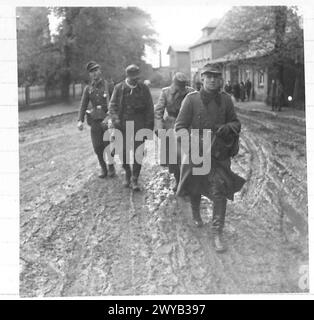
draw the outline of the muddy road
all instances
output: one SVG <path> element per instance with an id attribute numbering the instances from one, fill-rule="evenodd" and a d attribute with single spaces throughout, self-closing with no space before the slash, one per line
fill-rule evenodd
<path id="1" fill-rule="evenodd" d="M 143 191 L 138 194 L 122 187 L 124 177 L 120 165 L 115 179 L 97 179 L 98 168 L 96 157 L 93 153 L 88 128 L 81 132 L 76 129 L 76 113 L 25 124 L 20 129 L 20 295 L 25 297 L 36 296 L 79 296 L 238 293 L 303 292 L 304 288 L 299 286 L 301 267 L 308 264 L 307 229 L 307 205 L 305 121 L 278 117 L 266 113 L 245 111 L 241 109 L 238 114 L 243 126 L 240 151 L 232 163 L 233 170 L 247 179 L 246 185 L 236 196 L 234 202 L 228 202 L 225 233 L 229 249 L 225 254 L 216 254 L 210 242 L 211 203 L 202 198 L 202 218 L 207 223 L 201 230 L 193 226 L 188 202 L 183 200 L 176 204 L 171 188 L 174 184 L 174 179 L 169 177 L 166 169 L 152 163 L 152 142 L 146 143 L 147 155 L 141 176 Z"/>

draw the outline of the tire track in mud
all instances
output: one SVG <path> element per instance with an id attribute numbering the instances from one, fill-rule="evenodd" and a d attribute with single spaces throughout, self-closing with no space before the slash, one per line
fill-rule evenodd
<path id="1" fill-rule="evenodd" d="M 293 152 L 287 152 L 283 158 L 280 148 L 282 148 L 280 139 L 285 141 L 286 144 L 295 145 L 295 139 L 296 135 L 292 127 L 288 130 L 289 134 L 283 129 L 287 125 L 278 122 L 272 136 L 268 137 L 264 134 L 258 135 L 251 135 L 251 137 L 244 135 L 243 140 L 249 140 L 245 147 L 253 148 L 259 144 L 263 146 L 261 152 L 265 156 L 265 160 L 268 164 L 269 170 L 265 170 L 264 175 L 264 186 L 260 191 L 259 196 L 263 196 L 270 204 L 275 203 L 272 209 L 276 211 L 278 215 L 284 212 L 297 228 L 300 233 L 304 235 L 307 234 L 307 199 L 306 176 L 306 164 L 303 157 L 301 165 L 295 170 L 294 165 L 296 157 Z M 299 159 L 305 155 L 305 127 L 304 129 L 304 135 L 297 151 Z M 251 125 L 256 121 L 254 119 L 250 121 L 251 126 L 251 130 L 257 128 Z M 278 133 L 284 131 L 284 135 L 280 137 Z"/>
<path id="2" fill-rule="evenodd" d="M 275 120 L 271 122 L 272 141 L 268 138 L 269 132 L 252 118 L 241 118 L 243 129 L 239 154 L 233 161 L 233 170 L 247 179 L 246 185 L 236 196 L 234 202 L 228 202 L 225 231 L 229 249 L 224 255 L 217 255 L 212 248 L 210 224 L 212 211 L 210 200 L 202 199 L 202 217 L 206 224 L 198 230 L 192 223 L 189 201 L 183 199 L 177 203 L 171 190 L 175 180 L 170 178 L 166 169 L 152 163 L 152 143 L 147 143 L 148 155 L 141 173 L 143 192 L 135 193 L 122 187 L 123 176 L 119 168 L 117 178 L 101 180 L 95 177 L 96 160 L 92 152 L 88 134 L 79 135 L 73 128 L 75 122 L 68 115 L 59 122 L 50 122 L 50 132 L 46 131 L 45 123 L 34 128 L 28 127 L 22 131 L 24 139 L 20 146 L 21 184 L 21 296 L 67 296 L 189 294 L 281 292 L 301 291 L 298 287 L 298 267 L 307 262 L 307 248 L 302 235 L 302 225 L 295 227 L 301 216 L 306 217 L 304 199 L 306 191 L 303 169 L 302 145 L 290 156 L 288 144 L 294 146 L 293 131 L 289 131 L 289 141 L 284 141 L 288 135 Z M 292 163 L 300 151 L 300 162 Z M 54 160 L 57 166 L 47 165 Z M 287 210 L 293 210 L 290 219 Z M 65 134 L 60 138 L 59 129 Z M 68 159 L 76 159 L 69 165 Z M 39 140 L 31 144 L 33 138 Z M 296 222 L 291 217 L 298 217 Z M 274 145 L 275 138 L 279 142 Z"/>

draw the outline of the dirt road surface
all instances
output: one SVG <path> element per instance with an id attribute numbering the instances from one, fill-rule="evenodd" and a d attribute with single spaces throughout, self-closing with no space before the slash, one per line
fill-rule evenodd
<path id="1" fill-rule="evenodd" d="M 245 186 L 236 196 L 234 202 L 228 202 L 225 232 L 229 250 L 224 254 L 215 254 L 210 241 L 211 234 L 210 225 L 212 210 L 209 200 L 202 199 L 202 217 L 207 224 L 200 230 L 193 226 L 188 201 L 182 200 L 177 205 L 171 190 L 174 181 L 165 168 L 152 163 L 152 141 L 145 144 L 148 151 L 141 177 L 143 191 L 138 194 L 122 187 L 124 175 L 119 165 L 117 178 L 111 179 L 97 179 L 97 161 L 92 149 L 88 128 L 81 132 L 76 129 L 76 115 L 69 114 L 26 124 L 20 127 L 20 294 L 25 297 L 40 296 L 83 296 L 128 295 L 246 293 L 306 292 L 301 280 L 302 272 L 308 263 L 307 230 L 307 202 L 305 132 L 305 122 L 297 119 L 285 119 L 264 113 L 239 110 L 238 114 L 243 126 L 240 151 L 233 161 L 232 169 L 248 180 Z"/>

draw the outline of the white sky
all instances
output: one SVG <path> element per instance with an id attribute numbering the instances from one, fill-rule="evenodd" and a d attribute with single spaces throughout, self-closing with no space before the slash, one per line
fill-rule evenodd
<path id="1" fill-rule="evenodd" d="M 162 54 L 162 65 L 168 65 L 169 61 L 169 57 L 166 53 L 170 44 L 178 44 L 191 45 L 199 39 L 202 34 L 201 30 L 212 18 L 219 18 L 231 8 L 231 6 L 202 5 L 198 4 L 199 5 L 164 6 L 141 6 L 139 7 L 151 14 L 155 29 L 158 33 L 158 39 L 160 43 L 160 47 Z M 146 60 L 154 66 L 159 66 L 159 60 L 158 51 L 155 55 L 151 50 L 147 50 L 147 55 Z"/>
<path id="2" fill-rule="evenodd" d="M 139 5 L 139 7 L 150 14 L 153 20 L 154 28 L 158 34 L 157 39 L 160 43 L 155 53 L 147 47 L 145 60 L 155 67 L 159 67 L 159 55 L 158 51 L 161 50 L 162 56 L 162 65 L 165 66 L 169 64 L 169 57 L 166 53 L 169 46 L 173 44 L 191 45 L 199 39 L 202 34 L 201 30 L 212 18 L 220 18 L 232 6 L 204 5 L 199 4 L 195 5 L 190 5 L 185 4 L 181 5 Z M 54 17 L 50 17 L 50 22 L 53 28 L 57 21 Z"/>

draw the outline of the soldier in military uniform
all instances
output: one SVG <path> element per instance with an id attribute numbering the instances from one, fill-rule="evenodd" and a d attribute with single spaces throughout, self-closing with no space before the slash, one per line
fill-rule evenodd
<path id="1" fill-rule="evenodd" d="M 238 137 L 241 127 L 240 123 L 235 112 L 233 103 L 229 94 L 220 91 L 222 80 L 221 70 L 217 67 L 206 65 L 201 74 L 203 83 L 203 87 L 200 91 L 189 93 L 184 99 L 178 116 L 175 125 L 175 130 L 186 129 L 211 129 L 212 135 L 211 160 L 211 169 L 208 174 L 200 175 L 193 175 L 192 170 L 193 164 L 183 164 L 181 167 L 181 175 L 177 195 L 180 196 L 183 190 L 187 191 L 190 196 L 193 218 L 197 226 L 202 226 L 203 224 L 200 213 L 200 208 L 201 194 L 213 200 L 213 217 L 212 221 L 213 241 L 214 247 L 217 252 L 222 252 L 226 250 L 226 246 L 223 237 L 223 231 L 225 219 L 226 207 L 227 199 L 233 200 L 234 193 L 240 190 L 244 184 L 245 180 L 232 172 L 230 167 L 231 163 L 230 159 L 238 152 Z M 200 141 L 202 138 L 202 134 L 203 130 L 200 130 Z"/>
<path id="2" fill-rule="evenodd" d="M 126 68 L 126 79 L 115 86 L 113 92 L 109 105 L 109 115 L 115 128 L 121 130 L 123 137 L 123 156 L 122 165 L 125 171 L 125 187 L 132 187 L 134 191 L 140 191 L 140 187 L 138 183 L 138 179 L 141 171 L 142 161 L 136 158 L 134 153 L 134 159 L 132 171 L 129 163 L 127 163 L 127 152 L 129 149 L 127 144 L 133 139 L 134 145 L 134 152 L 144 143 L 145 139 L 136 142 L 134 138 L 139 129 L 148 129 L 153 130 L 154 122 L 154 113 L 152 97 L 149 88 L 144 83 L 140 82 L 140 68 L 133 64 Z M 132 121 L 134 125 L 134 136 L 130 137 L 126 135 L 126 121 Z"/>
<path id="3" fill-rule="evenodd" d="M 157 105 L 155 107 L 155 132 L 158 133 L 158 129 L 173 129 L 175 121 L 177 117 L 183 100 L 188 93 L 195 91 L 192 87 L 187 86 L 188 80 L 184 73 L 180 72 L 176 72 L 173 77 L 171 86 L 163 88 L 160 95 Z M 166 141 L 167 145 L 166 152 L 166 163 L 161 163 L 167 165 L 169 169 L 169 173 L 173 174 L 176 180 L 176 184 L 172 191 L 176 192 L 179 181 L 180 175 L 180 168 L 179 164 L 171 164 L 169 160 L 170 146 L 173 146 L 175 142 L 175 136 L 171 135 Z"/>
<path id="4" fill-rule="evenodd" d="M 111 91 L 106 80 L 102 78 L 100 67 L 95 61 L 91 61 L 86 66 L 90 79 L 90 84 L 84 88 L 83 95 L 82 95 L 77 126 L 79 130 L 83 130 L 83 123 L 86 115 L 88 124 L 91 128 L 91 138 L 94 150 L 97 156 L 100 165 L 101 171 L 99 175 L 100 178 L 105 178 L 106 176 L 113 177 L 115 174 L 115 170 L 111 155 L 109 152 L 109 148 L 106 148 L 109 142 L 103 141 L 104 131 L 101 124 L 107 115 L 110 92 Z M 104 157 L 104 149 L 108 150 L 108 169 Z M 88 108 L 90 102 L 91 104 L 90 108 Z"/>

